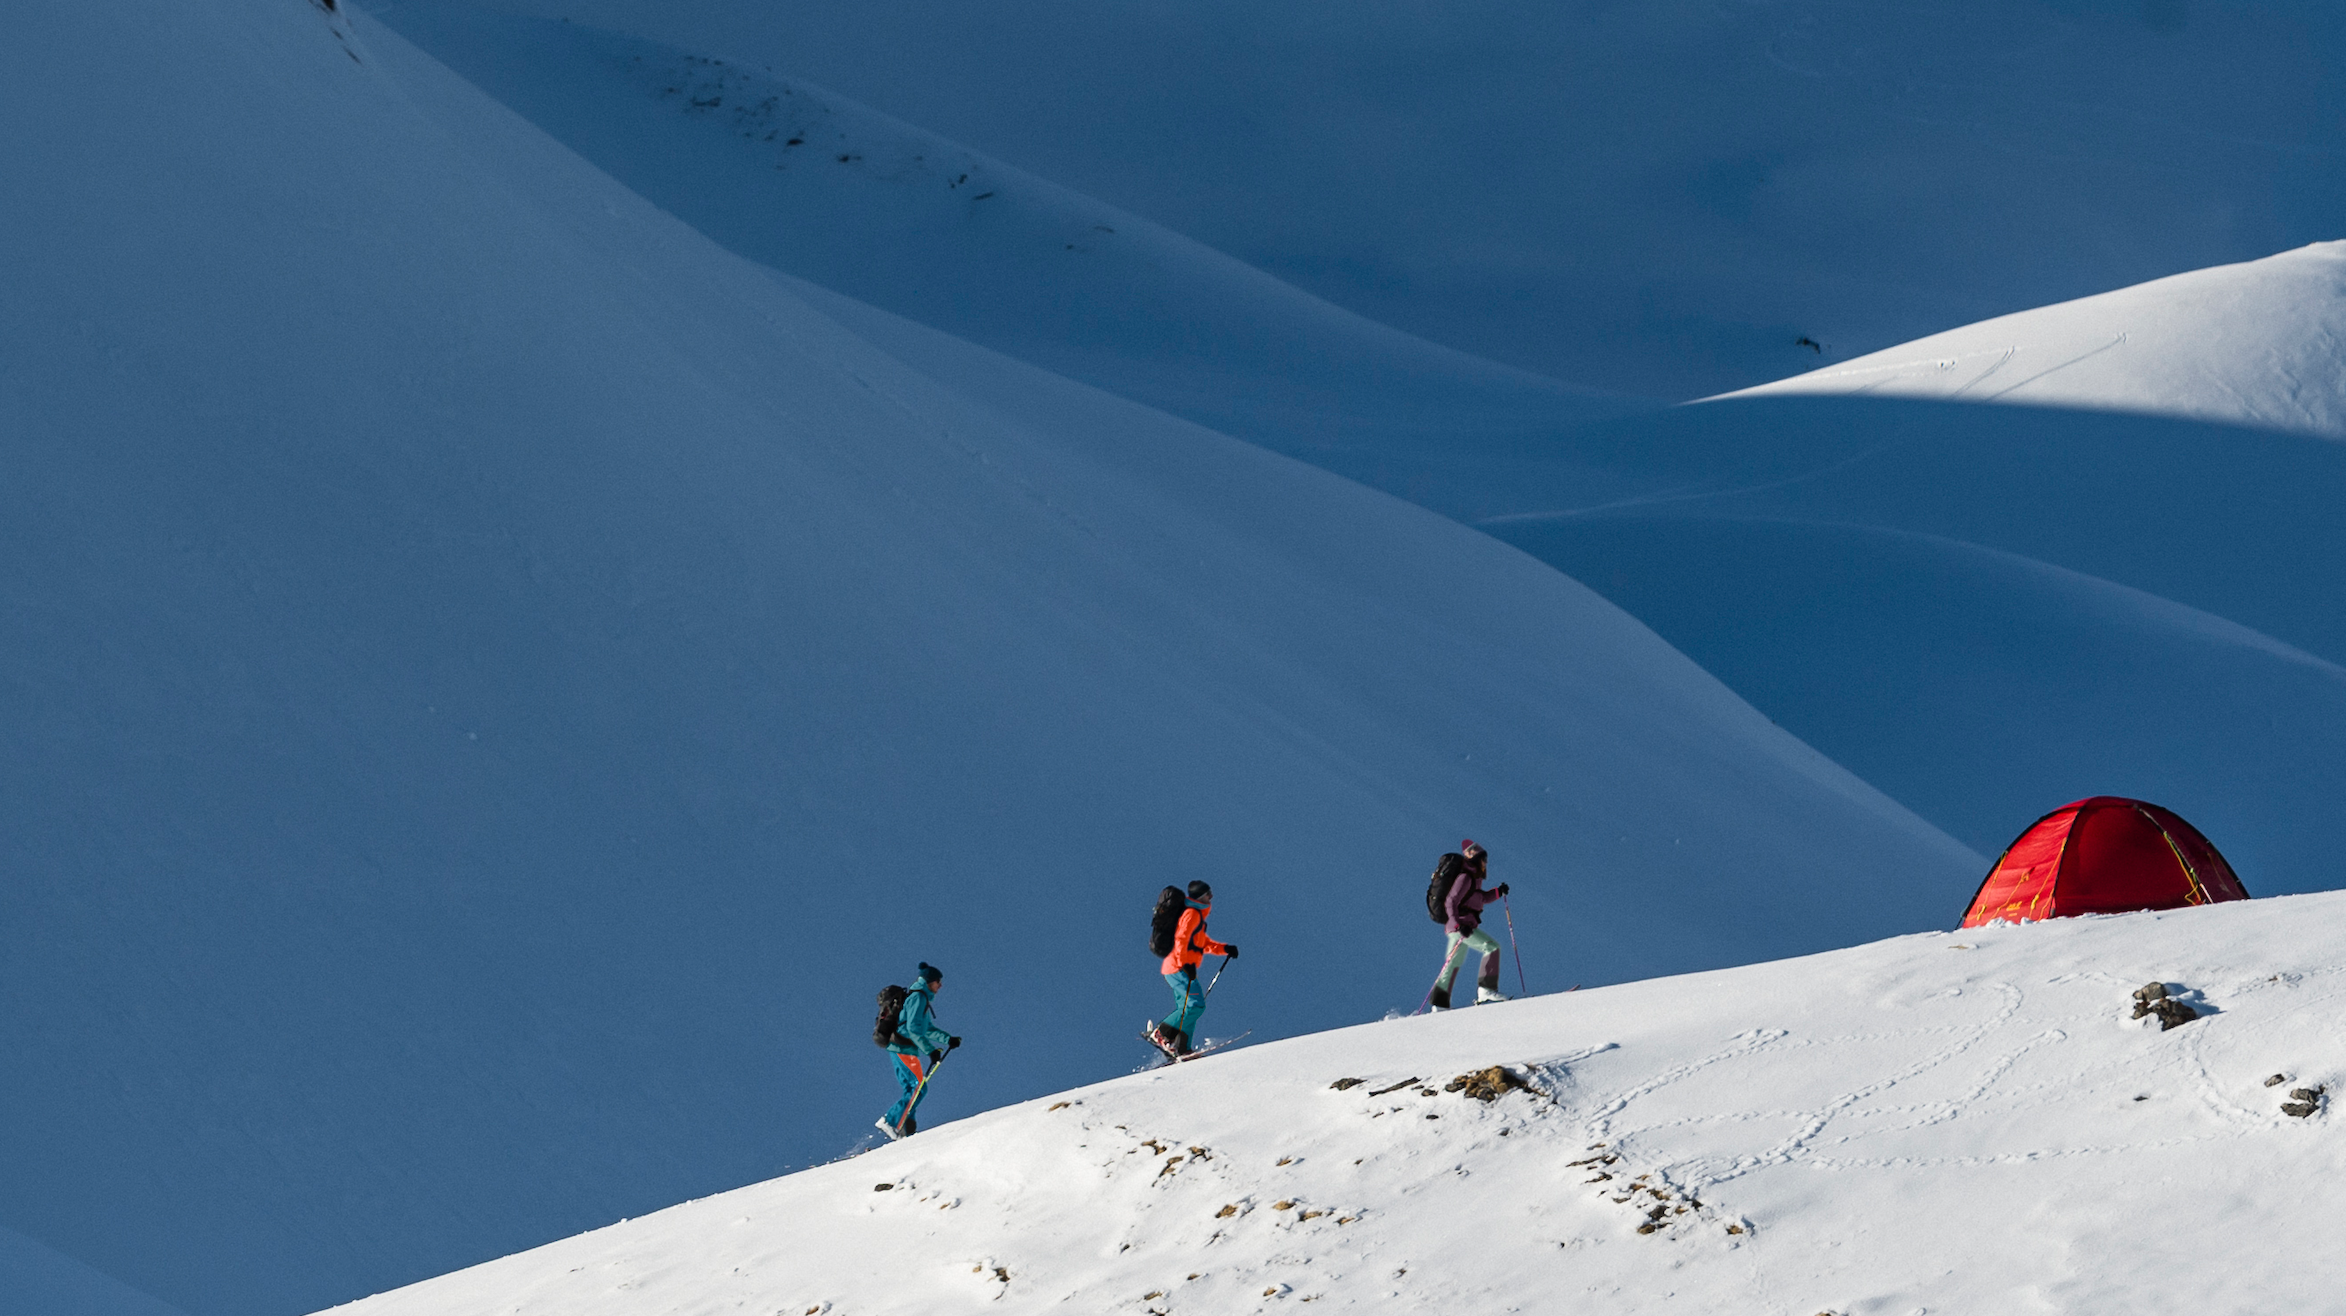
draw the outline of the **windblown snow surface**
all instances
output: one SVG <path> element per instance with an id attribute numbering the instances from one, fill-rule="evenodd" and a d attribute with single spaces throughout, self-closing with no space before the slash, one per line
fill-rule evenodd
<path id="1" fill-rule="evenodd" d="M 1991 402 L 2149 414 L 2346 439 L 2346 240 L 2316 244 L 2255 261 L 2194 271 L 2115 291 L 1968 325 L 1730 396 L 1755 397 L 1850 395 Z"/>
<path id="2" fill-rule="evenodd" d="M 800 1313 L 1398 1311 L 1747 1312 L 1767 1316 L 2062 1312 L 2074 1316 L 2331 1310 L 2340 1276 L 2333 1240 L 2346 1171 L 2332 1107 L 2346 1078 L 2346 894 L 1902 937 L 1818 956 L 1337 1030 L 1087 1087 L 925 1131 L 901 1145 L 697 1202 L 339 1309 L 352 1316 Z M 2132 992 L 2157 981 L 2201 1016 L 2168 1031 L 2132 1016 Z M 1533 1085 L 1485 1103 L 1449 1090 L 1454 1079 L 1497 1064 Z M 2311 1096 L 2312 1115 L 2284 1114 L 2294 1094 Z"/>
<path id="3" fill-rule="evenodd" d="M 1166 1005 L 1140 926 L 1159 884 L 1209 876 L 1221 892 L 1214 930 L 1250 952 L 1214 996 L 1215 1023 L 1270 1037 L 1357 1022 L 1415 1002 L 1434 966 L 1418 899 L 1432 859 L 1468 832 L 1492 846 L 1547 988 L 1743 962 L 1931 926 L 1959 904 L 1985 861 L 1780 730 L 1615 607 L 1517 551 L 1419 508 L 1191 424 L 931 334 L 919 367 L 622 187 L 363 16 L 285 0 L 37 0 L 0 9 L 0 228 L 10 260 L 0 312 L 0 795 L 7 916 L 0 979 L 0 1226 L 194 1316 L 306 1311 L 839 1154 L 886 1102 L 868 1038 L 873 992 L 927 958 L 950 973 L 944 1020 L 974 1038 L 929 1111 L 939 1121 L 1123 1070 L 1138 1020 Z"/>
<path id="4" fill-rule="evenodd" d="M 2346 10 L 2331 0 L 1456 0 L 1438 4 L 1099 3 L 1095 0 L 915 0 L 825 5 L 709 0 L 428 0 L 430 7 L 515 10 L 623 30 L 751 68 L 769 64 L 1185 234 L 1350 310 L 1463 350 L 1578 383 L 1678 400 L 1748 386 L 1983 318 L 2340 236 L 2346 186 L 2346 107 L 2335 72 L 2346 59 Z"/>
<path id="5" fill-rule="evenodd" d="M 737 253 L 857 301 L 1343 473 L 1384 460 L 1384 449 L 1444 447 L 1469 436 L 1546 431 L 1642 407 L 1419 340 L 1331 305 L 1188 238 L 791 75 L 561 21 L 521 18 L 460 0 L 397 0 L 380 6 L 384 22 L 642 195 Z"/>

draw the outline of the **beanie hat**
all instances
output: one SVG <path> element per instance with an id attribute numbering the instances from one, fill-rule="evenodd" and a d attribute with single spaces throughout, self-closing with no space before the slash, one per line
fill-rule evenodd
<path id="1" fill-rule="evenodd" d="M 932 983 L 941 983 L 943 976 L 941 970 L 925 962 L 919 964 L 918 975 L 921 980 Z"/>
<path id="2" fill-rule="evenodd" d="M 1202 880 L 1193 880 L 1188 884 L 1187 894 L 1190 899 L 1202 902 L 1210 902 L 1212 895 L 1212 889 L 1209 884 Z"/>

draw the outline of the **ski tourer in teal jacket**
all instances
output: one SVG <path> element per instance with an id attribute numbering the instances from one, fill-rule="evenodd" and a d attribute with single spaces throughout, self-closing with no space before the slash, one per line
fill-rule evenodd
<path id="1" fill-rule="evenodd" d="M 935 982 L 925 976 L 915 980 L 919 985 L 908 992 L 900 1009 L 895 1039 L 888 1048 L 891 1052 L 904 1055 L 923 1056 L 949 1049 L 954 1039 L 934 1022 L 932 1011 Z"/>

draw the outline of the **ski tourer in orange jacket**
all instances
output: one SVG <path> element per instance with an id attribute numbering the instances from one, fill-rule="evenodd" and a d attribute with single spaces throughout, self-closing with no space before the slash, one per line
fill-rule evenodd
<path id="1" fill-rule="evenodd" d="M 1208 936 L 1205 931 L 1205 922 L 1211 910 L 1211 893 L 1208 887 L 1205 902 L 1190 897 L 1176 925 L 1173 951 L 1162 961 L 1161 973 L 1171 975 L 1186 969 L 1194 970 L 1205 955 L 1232 955 L 1233 948 Z"/>

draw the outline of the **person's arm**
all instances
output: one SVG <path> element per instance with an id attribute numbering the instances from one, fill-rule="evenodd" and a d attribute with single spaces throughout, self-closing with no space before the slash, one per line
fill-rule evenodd
<path id="1" fill-rule="evenodd" d="M 1205 933 L 1201 924 L 1199 931 L 1199 950 L 1204 954 L 1228 956 L 1233 954 L 1233 948 L 1212 938 Z"/>
<path id="2" fill-rule="evenodd" d="M 908 996 L 909 1011 L 900 1021 L 900 1030 L 920 1052 L 936 1052 L 948 1049 L 951 1036 L 936 1025 L 929 1008 L 930 997 L 925 991 Z"/>
<path id="3" fill-rule="evenodd" d="M 1478 906 L 1468 903 L 1472 893 L 1476 891 L 1478 886 L 1470 871 L 1464 871 L 1453 880 L 1450 890 L 1445 899 L 1445 908 L 1450 926 L 1456 926 L 1462 913 L 1472 913 Z"/>

